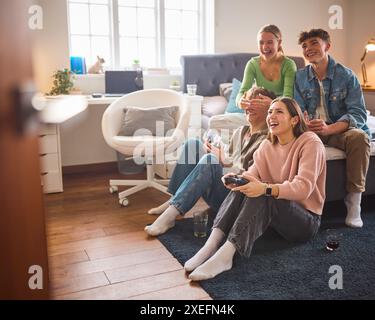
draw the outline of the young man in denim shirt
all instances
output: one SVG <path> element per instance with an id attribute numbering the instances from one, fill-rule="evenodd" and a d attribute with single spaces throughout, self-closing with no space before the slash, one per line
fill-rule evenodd
<path id="1" fill-rule="evenodd" d="M 330 47 L 330 35 L 323 29 L 313 29 L 307 32 L 302 32 L 299 37 L 299 44 L 302 45 L 303 54 L 310 64 L 303 69 L 297 71 L 294 89 L 294 98 L 298 102 L 308 121 L 308 125 L 311 130 L 318 134 L 322 141 L 327 145 L 341 149 L 346 153 L 346 186 L 347 194 L 345 198 L 345 202 L 347 209 L 346 224 L 351 227 L 363 227 L 361 216 L 361 196 L 365 189 L 365 184 L 370 155 L 369 130 L 366 125 L 367 117 L 366 109 L 362 91 L 358 80 L 353 71 L 338 63 L 327 53 Z"/>

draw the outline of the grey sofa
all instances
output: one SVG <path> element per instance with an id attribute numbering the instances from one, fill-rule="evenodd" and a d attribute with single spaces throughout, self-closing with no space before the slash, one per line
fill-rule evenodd
<path id="1" fill-rule="evenodd" d="M 251 53 L 229 53 L 227 54 L 214 54 L 186 55 L 181 57 L 182 73 L 182 86 L 186 92 L 186 83 L 197 83 L 197 94 L 206 97 L 219 96 L 219 84 L 231 82 L 233 78 L 237 78 L 238 80 L 242 81 L 244 69 L 248 60 L 259 54 Z M 342 155 L 337 159 L 328 157 L 327 168 L 326 201 L 340 200 L 344 198 L 345 194 L 345 160 Z M 375 154 L 370 158 L 370 167 L 367 175 L 366 190 L 365 195 L 375 194 Z M 297 68 L 301 68 L 305 66 L 304 58 L 300 57 L 289 57 L 296 62 Z"/>
<path id="2" fill-rule="evenodd" d="M 226 54 L 214 54 L 186 55 L 181 57 L 182 73 L 182 86 L 186 93 L 186 84 L 191 83 L 197 83 L 197 94 L 203 96 L 219 96 L 219 85 L 222 83 L 232 82 L 233 78 L 236 78 L 242 82 L 244 69 L 248 61 L 253 57 L 257 56 L 259 54 L 251 53 L 230 53 Z M 295 61 L 297 68 L 301 68 L 305 66 L 304 58 L 300 57 L 289 57 Z"/>
<path id="3" fill-rule="evenodd" d="M 232 83 L 233 77 L 242 82 L 244 69 L 248 61 L 253 57 L 259 55 L 254 53 L 231 53 L 227 54 L 214 54 L 192 55 L 181 56 L 182 74 L 182 87 L 186 91 L 186 85 L 190 83 L 197 83 L 197 94 L 205 97 L 202 110 L 202 128 L 207 129 L 213 116 L 224 113 L 226 105 L 225 99 L 213 99 L 207 97 L 215 97 L 219 96 L 219 84 Z M 290 57 L 295 61 L 298 68 L 304 67 L 304 59 L 300 57 Z M 245 123 L 245 119 L 240 119 L 239 124 Z"/>

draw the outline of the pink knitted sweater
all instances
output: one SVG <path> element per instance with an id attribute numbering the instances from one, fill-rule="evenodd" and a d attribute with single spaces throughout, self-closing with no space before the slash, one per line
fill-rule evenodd
<path id="1" fill-rule="evenodd" d="M 273 144 L 268 140 L 263 141 L 259 148 L 254 155 L 254 164 L 248 169 L 248 173 L 264 182 L 278 185 L 279 189 L 279 199 L 286 199 L 295 201 L 300 204 L 306 209 L 321 215 L 325 199 L 326 162 L 324 145 L 316 134 L 312 132 L 306 132 L 286 145 Z"/>

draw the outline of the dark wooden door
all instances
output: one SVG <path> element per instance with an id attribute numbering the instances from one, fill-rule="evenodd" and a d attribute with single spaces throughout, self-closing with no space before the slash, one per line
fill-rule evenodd
<path id="1" fill-rule="evenodd" d="M 32 126 L 33 122 L 29 116 L 31 114 L 30 97 L 25 93 L 32 80 L 31 31 L 28 26 L 28 12 L 31 2 L 24 0 L 0 1 L 0 150 L 0 299 L 48 299 L 49 295 L 48 284 L 48 268 L 43 199 L 40 176 L 40 167 L 38 151 L 38 135 L 37 128 Z"/>

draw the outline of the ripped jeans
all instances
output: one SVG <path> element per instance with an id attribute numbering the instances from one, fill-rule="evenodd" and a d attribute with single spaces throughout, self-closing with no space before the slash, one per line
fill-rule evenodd
<path id="1" fill-rule="evenodd" d="M 175 169 L 172 175 L 168 188 L 168 192 L 174 195 L 169 203 L 177 208 L 182 215 L 189 211 L 196 203 L 201 196 L 214 212 L 217 212 L 230 190 L 225 187 L 221 180 L 223 173 L 223 168 L 214 154 L 204 152 L 202 141 L 190 139 L 184 144 L 184 149 L 178 161 Z"/>

